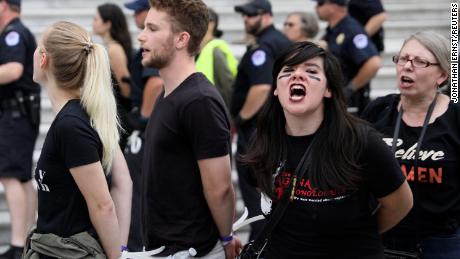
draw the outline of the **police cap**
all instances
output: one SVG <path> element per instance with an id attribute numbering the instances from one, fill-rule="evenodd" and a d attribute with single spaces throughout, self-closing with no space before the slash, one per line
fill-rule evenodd
<path id="1" fill-rule="evenodd" d="M 11 5 L 14 5 L 20 7 L 21 5 L 21 0 L 6 0 L 7 3 Z"/>
<path id="2" fill-rule="evenodd" d="M 325 3 L 326 2 L 334 3 L 338 5 L 345 6 L 347 6 L 349 2 L 349 0 L 312 0 L 318 3 L 318 5 L 321 5 Z"/>
<path id="3" fill-rule="evenodd" d="M 135 0 L 124 4 L 125 7 L 129 9 L 134 11 L 135 12 L 139 12 L 144 10 L 148 10 L 150 7 L 148 0 Z"/>
<path id="4" fill-rule="evenodd" d="M 259 14 L 268 13 L 272 14 L 272 8 L 270 2 L 267 0 L 254 0 L 246 4 L 235 6 L 234 9 L 236 12 L 244 14 L 250 16 L 254 16 Z"/>

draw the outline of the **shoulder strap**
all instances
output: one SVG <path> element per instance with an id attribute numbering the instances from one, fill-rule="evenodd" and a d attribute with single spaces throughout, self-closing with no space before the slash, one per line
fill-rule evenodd
<path id="1" fill-rule="evenodd" d="M 414 205 L 413 209 L 415 214 L 415 224 L 416 228 L 415 233 L 415 239 L 417 246 L 417 252 L 421 252 L 421 238 L 419 229 L 420 225 L 420 208 L 417 202 L 415 202 L 418 199 L 415 199 L 418 194 L 419 187 L 418 180 L 418 165 L 420 149 L 431 117 L 436 104 L 436 101 L 439 93 L 436 94 L 433 100 L 430 104 L 427 111 L 423 124 L 421 132 L 417 142 L 414 161 L 414 186 L 413 184 L 414 191 Z M 401 104 L 400 110 L 398 114 L 398 119 L 396 123 L 395 130 L 393 136 L 392 149 L 393 155 L 396 150 L 396 141 L 397 143 L 403 112 L 403 108 Z"/>
<path id="2" fill-rule="evenodd" d="M 291 190 L 294 190 L 297 180 L 295 179 L 301 179 L 305 173 L 308 164 L 307 159 L 309 153 L 313 142 L 312 142 L 307 149 L 301 159 L 295 170 L 295 172 L 291 179 L 289 187 L 285 189 L 283 193 L 279 203 L 273 212 L 265 226 L 254 241 L 253 246 L 257 249 L 262 248 L 268 238 L 279 222 L 283 215 L 289 204 L 291 194 Z"/>

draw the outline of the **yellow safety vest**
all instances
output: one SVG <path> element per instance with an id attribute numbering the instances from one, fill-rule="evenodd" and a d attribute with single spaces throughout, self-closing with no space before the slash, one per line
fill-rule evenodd
<path id="1" fill-rule="evenodd" d="M 231 51 L 228 44 L 224 41 L 219 39 L 213 39 L 204 46 L 196 62 L 196 67 L 197 71 L 202 72 L 208 79 L 210 81 L 214 84 L 215 83 L 214 76 L 214 63 L 213 52 L 216 47 L 220 49 L 224 53 L 226 57 L 228 66 L 233 76 L 235 77 L 237 72 L 237 68 L 238 62 Z"/>

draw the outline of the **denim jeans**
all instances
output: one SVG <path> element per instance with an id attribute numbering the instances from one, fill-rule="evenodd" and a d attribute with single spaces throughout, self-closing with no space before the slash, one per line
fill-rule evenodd
<path id="1" fill-rule="evenodd" d="M 431 236 L 426 238 L 422 240 L 421 245 L 421 252 L 422 250 L 421 259 L 460 259 L 460 228 L 459 228 L 452 233 L 446 234 L 440 234 Z M 384 241 L 385 247 L 389 249 L 410 252 L 415 252 L 416 248 L 416 244 L 415 240 L 392 237 L 393 238 L 385 238 Z"/>
<path id="2" fill-rule="evenodd" d="M 443 234 L 432 236 L 423 241 L 422 242 L 422 259 L 451 259 L 460 258 L 460 227 L 454 233 L 448 234 Z"/>

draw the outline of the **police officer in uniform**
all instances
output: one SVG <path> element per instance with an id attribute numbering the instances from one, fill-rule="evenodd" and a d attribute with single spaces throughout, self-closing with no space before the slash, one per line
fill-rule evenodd
<path id="1" fill-rule="evenodd" d="M 134 130 L 128 138 L 128 142 L 124 150 L 124 154 L 127 162 L 133 183 L 133 189 L 131 213 L 131 222 L 129 238 L 127 243 L 129 251 L 142 251 L 141 229 L 140 222 L 141 222 L 140 211 L 141 168 L 144 146 L 144 132 L 146 125 L 154 106 L 155 102 L 163 88 L 163 81 L 159 75 L 158 69 L 142 66 L 142 49 L 139 49 L 134 55 L 130 65 L 130 73 L 132 81 L 131 96 L 131 103 L 133 107 L 128 120 Z M 134 17 L 136 25 L 139 29 L 144 29 L 144 21 L 150 7 L 148 0 L 134 0 L 123 5 L 134 12 Z"/>
<path id="2" fill-rule="evenodd" d="M 257 114 L 270 93 L 272 81 L 272 69 L 274 61 L 279 53 L 290 46 L 291 42 L 279 31 L 273 25 L 273 21 L 271 4 L 266 0 L 254 0 L 244 5 L 235 6 L 235 11 L 241 14 L 243 18 L 246 32 L 255 38 L 255 43 L 247 47 L 247 51 L 242 58 L 238 67 L 237 77 L 235 81 L 231 103 L 231 114 L 234 119 L 234 124 L 237 129 L 238 138 L 237 143 L 237 152 L 240 156 L 245 153 L 250 137 L 254 131 Z M 257 216 L 261 214 L 260 202 L 261 198 L 251 181 L 248 169 L 237 160 L 237 168 L 239 179 L 239 186 L 246 206 L 249 212 L 249 217 Z M 254 239 L 263 226 L 263 221 L 251 224 L 250 240 Z"/>
<path id="3" fill-rule="evenodd" d="M 327 22 L 328 26 L 324 39 L 328 44 L 329 49 L 340 61 L 345 82 L 344 94 L 348 101 L 349 110 L 358 114 L 363 110 L 369 101 L 370 81 L 376 74 L 381 65 L 381 59 L 374 44 L 370 41 L 368 36 L 362 25 L 349 15 L 347 9 L 348 0 L 316 0 L 317 4 L 316 9 L 319 18 Z"/>
<path id="4" fill-rule="evenodd" d="M 350 0 L 348 7 L 349 14 L 354 18 L 362 25 L 376 47 L 380 54 L 384 49 L 384 33 L 383 24 L 387 19 L 388 16 L 386 12 L 383 7 L 381 0 Z"/>
<path id="5" fill-rule="evenodd" d="M 1 259 L 14 258 L 20 258 L 27 230 L 35 222 L 36 202 L 36 194 L 31 180 L 32 176 L 32 163 L 34 146 L 38 134 L 40 105 L 40 87 L 32 81 L 33 69 L 33 54 L 36 48 L 36 43 L 32 34 L 22 23 L 19 18 L 21 0 L 0 0 L 0 182 L 3 184 L 10 213 L 12 231 L 10 248 L 0 256 Z"/>

